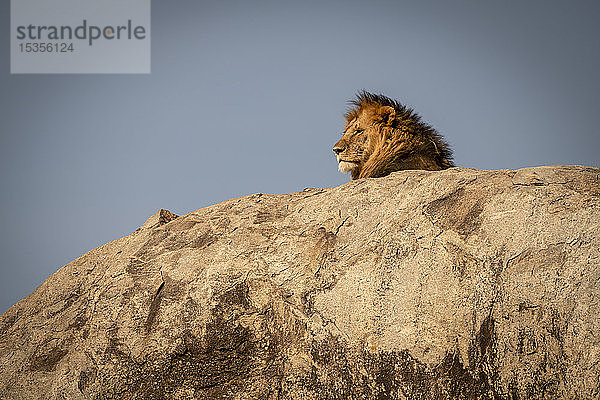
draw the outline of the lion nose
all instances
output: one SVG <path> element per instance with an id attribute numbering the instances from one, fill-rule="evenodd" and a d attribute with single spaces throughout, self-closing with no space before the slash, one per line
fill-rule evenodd
<path id="1" fill-rule="evenodd" d="M 338 155 L 344 151 L 345 150 L 345 146 L 337 146 L 337 145 L 333 148 L 333 152 L 337 155 Z"/>

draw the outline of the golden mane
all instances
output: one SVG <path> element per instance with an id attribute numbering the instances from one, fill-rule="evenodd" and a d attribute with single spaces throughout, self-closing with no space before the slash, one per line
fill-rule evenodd
<path id="1" fill-rule="evenodd" d="M 350 102 L 351 106 L 345 114 L 346 124 L 343 136 L 334 147 L 341 172 L 351 172 L 353 179 L 384 176 L 394 171 L 410 169 L 440 170 L 454 166 L 450 147 L 436 130 L 426 123 L 422 122 L 420 116 L 411 109 L 385 96 L 362 91 Z"/>

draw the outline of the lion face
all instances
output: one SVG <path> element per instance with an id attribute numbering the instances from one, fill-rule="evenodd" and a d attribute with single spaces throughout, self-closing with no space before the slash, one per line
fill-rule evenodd
<path id="1" fill-rule="evenodd" d="M 364 120 L 359 117 L 348 122 L 345 127 L 342 138 L 336 143 L 333 149 L 338 162 L 338 169 L 343 173 L 352 173 L 358 171 L 364 155 L 368 136 L 366 131 L 368 127 Z"/>
<path id="2" fill-rule="evenodd" d="M 348 119 L 344 129 L 342 138 L 335 144 L 333 150 L 337 158 L 339 171 L 343 173 L 351 173 L 353 177 L 358 176 L 362 167 L 369 156 L 371 152 L 368 148 L 372 147 L 373 138 L 381 127 L 382 116 L 389 116 L 390 110 L 394 111 L 389 107 L 381 107 L 373 109 L 365 109 Z"/>

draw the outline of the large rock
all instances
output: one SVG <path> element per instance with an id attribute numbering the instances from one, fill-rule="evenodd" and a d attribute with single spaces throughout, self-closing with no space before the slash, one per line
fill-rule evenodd
<path id="1" fill-rule="evenodd" d="M 441 172 L 403 171 L 384 178 L 353 181 L 339 187 L 277 196 L 258 194 L 227 201 L 180 217 L 162 210 L 131 235 L 96 248 L 64 267 L 0 317 L 0 399 L 463 399 L 591 399 L 600 397 L 600 225 L 600 168 L 572 167 L 541 167 L 518 170 L 488 171 L 455 168 Z"/>

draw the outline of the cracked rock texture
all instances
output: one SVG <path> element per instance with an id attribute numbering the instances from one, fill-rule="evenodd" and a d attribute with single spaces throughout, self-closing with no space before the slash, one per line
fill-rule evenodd
<path id="1" fill-rule="evenodd" d="M 600 208 L 600 168 L 557 166 L 497 171 L 454 168 L 440 172 L 402 171 L 383 178 L 352 181 L 339 187 L 276 196 L 259 194 L 233 199 L 180 217 L 162 209 L 132 234 L 94 249 L 59 270 L 36 290 L 0 317 L 0 399 L 591 399 L 600 399 Z"/>

